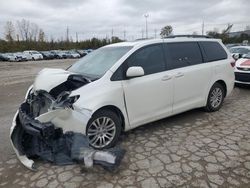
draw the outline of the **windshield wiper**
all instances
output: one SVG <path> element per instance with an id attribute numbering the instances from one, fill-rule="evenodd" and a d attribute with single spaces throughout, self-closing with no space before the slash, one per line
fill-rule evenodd
<path id="1" fill-rule="evenodd" d="M 90 78 L 81 74 L 73 74 L 69 76 L 68 79 L 69 80 L 71 80 L 84 83 L 88 83 L 92 82 Z"/>

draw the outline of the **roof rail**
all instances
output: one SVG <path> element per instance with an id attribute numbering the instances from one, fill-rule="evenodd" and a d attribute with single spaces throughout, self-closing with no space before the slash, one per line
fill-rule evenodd
<path id="1" fill-rule="evenodd" d="M 183 37 L 196 38 L 212 38 L 212 37 L 205 35 L 170 35 L 172 36 L 163 37 L 166 38 L 174 38 Z"/>
<path id="2" fill-rule="evenodd" d="M 150 38 L 141 38 L 135 39 L 135 41 L 148 40 L 155 39 L 152 37 Z"/>

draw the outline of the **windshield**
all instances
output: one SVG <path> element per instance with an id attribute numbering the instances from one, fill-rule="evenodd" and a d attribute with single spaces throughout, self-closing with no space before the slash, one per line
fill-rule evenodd
<path id="1" fill-rule="evenodd" d="M 245 48 L 231 48 L 230 51 L 232 53 L 237 53 L 244 54 L 248 54 L 250 51 L 249 49 Z"/>
<path id="2" fill-rule="evenodd" d="M 250 59 L 250 51 L 248 54 L 244 55 L 244 58 Z"/>
<path id="3" fill-rule="evenodd" d="M 87 55 L 81 59 L 71 66 L 68 70 L 77 73 L 91 77 L 95 78 L 99 78 L 103 76 L 119 59 L 129 51 L 132 47 L 124 46 L 122 47 L 106 47 L 98 49 Z"/>

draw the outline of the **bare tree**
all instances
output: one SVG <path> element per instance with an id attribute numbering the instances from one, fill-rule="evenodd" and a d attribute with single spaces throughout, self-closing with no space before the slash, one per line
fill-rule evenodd
<path id="1" fill-rule="evenodd" d="M 21 21 L 17 21 L 17 25 L 19 32 L 20 35 L 22 40 L 28 41 L 29 39 L 30 26 L 30 22 L 28 20 L 22 19 Z"/>
<path id="2" fill-rule="evenodd" d="M 161 29 L 161 33 L 160 34 L 162 38 L 169 36 L 173 31 L 173 29 L 171 25 L 168 25 L 166 26 Z"/>
<path id="3" fill-rule="evenodd" d="M 15 39 L 15 28 L 12 22 L 11 21 L 7 21 L 5 27 L 5 39 L 8 41 L 14 41 Z"/>
<path id="4" fill-rule="evenodd" d="M 45 32 L 41 29 L 39 29 L 38 40 L 40 42 L 44 42 L 45 40 Z"/>
<path id="5" fill-rule="evenodd" d="M 38 25 L 34 23 L 30 23 L 29 36 L 29 40 L 32 41 L 36 41 L 38 37 L 38 33 L 39 29 Z"/>

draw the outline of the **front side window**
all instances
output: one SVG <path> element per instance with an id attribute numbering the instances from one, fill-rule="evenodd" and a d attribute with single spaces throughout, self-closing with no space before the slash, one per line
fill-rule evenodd
<path id="1" fill-rule="evenodd" d="M 177 43 L 168 43 L 164 44 L 164 50 L 168 61 L 167 62 L 168 69 L 172 69 L 185 67 L 187 66 L 199 64 L 203 62 L 201 52 L 199 46 L 197 42 L 179 42 Z"/>
<path id="2" fill-rule="evenodd" d="M 103 76 L 114 64 L 132 48 L 131 46 L 124 46 L 122 47 L 106 47 L 98 49 L 92 52 L 81 59 L 74 64 L 68 69 L 69 71 L 81 74 L 91 78 L 99 78 Z"/>
<path id="3" fill-rule="evenodd" d="M 156 45 L 152 45 L 145 47 L 142 48 L 135 52 L 131 57 L 127 59 L 126 64 L 127 62 L 127 67 L 137 66 L 141 66 L 144 69 L 145 75 L 161 72 L 166 70 L 165 67 L 165 63 L 163 51 L 161 43 Z"/>

